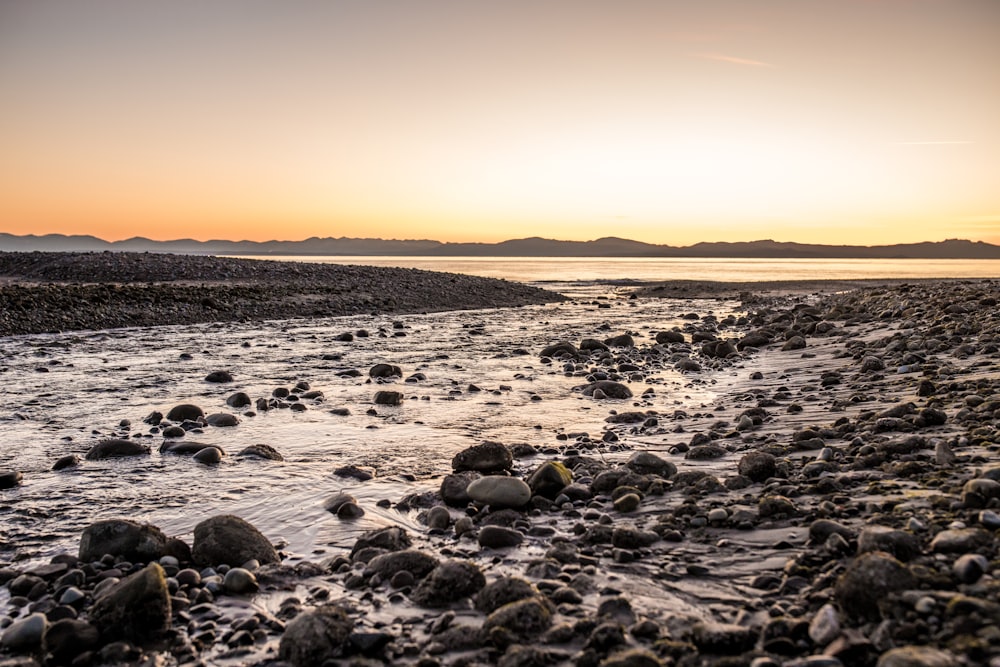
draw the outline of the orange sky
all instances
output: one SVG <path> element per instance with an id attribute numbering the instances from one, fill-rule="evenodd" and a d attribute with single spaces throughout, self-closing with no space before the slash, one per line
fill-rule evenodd
<path id="1" fill-rule="evenodd" d="M 153 4 L 128 0 L 40 0 L 0 3 L 0 233 L 89 233 L 111 241 L 130 237 L 259 240 L 335 236 L 487 241 L 533 236 L 577 240 L 614 236 L 674 245 L 769 238 L 802 242 L 872 244 L 965 238 L 1000 243 L 1000 7 L 996 0 L 790 0 L 622 1 L 556 0 L 374 2 L 299 0 L 178 0 Z"/>

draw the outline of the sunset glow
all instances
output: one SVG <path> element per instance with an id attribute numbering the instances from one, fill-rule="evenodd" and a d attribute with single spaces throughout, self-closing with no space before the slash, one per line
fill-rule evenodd
<path id="1" fill-rule="evenodd" d="M 405 2 L 393 3 L 237 0 L 163 2 L 44 0 L 0 4 L 0 232 L 90 234 L 112 241 L 129 237 L 258 240 L 327 237 L 430 238 L 445 241 L 493 241 L 530 236 L 575 240 L 614 236 L 670 245 L 759 239 L 863 245 L 965 238 L 1000 244 L 1000 3 L 994 0 L 680 1 Z"/>

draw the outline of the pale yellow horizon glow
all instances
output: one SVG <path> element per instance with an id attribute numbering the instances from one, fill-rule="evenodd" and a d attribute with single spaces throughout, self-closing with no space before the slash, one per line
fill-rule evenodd
<path id="1" fill-rule="evenodd" d="M 679 246 L 705 241 L 773 240 L 812 243 L 875 245 L 963 238 L 1000 244 L 1000 3 L 989 0 L 807 3 L 791 0 L 697 3 L 663 0 L 462 3 L 444 0 L 399 4 L 257 0 L 163 3 L 49 1 L 0 5 L 0 84 L 6 95 L 0 118 L 0 232 L 19 234 L 89 234 L 112 241 L 138 236 L 156 239 L 299 240 L 315 236 L 490 242 L 531 236 L 580 241 L 612 236 Z"/>

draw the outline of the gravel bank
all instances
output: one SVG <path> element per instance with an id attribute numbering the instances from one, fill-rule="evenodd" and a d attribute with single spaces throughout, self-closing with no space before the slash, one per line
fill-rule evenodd
<path id="1" fill-rule="evenodd" d="M 103 253 L 0 253 L 0 335 L 9 335 L 222 321 L 236 321 L 335 316 L 369 312 L 402 313 L 504 307 L 564 301 L 563 295 L 507 281 L 410 269 L 267 261 L 185 255 L 107 252 Z"/>

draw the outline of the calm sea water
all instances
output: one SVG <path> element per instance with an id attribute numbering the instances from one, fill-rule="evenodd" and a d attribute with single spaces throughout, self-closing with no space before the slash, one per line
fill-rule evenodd
<path id="1" fill-rule="evenodd" d="M 1000 260 L 842 259 L 838 260 L 792 259 L 639 258 L 485 257 L 347 256 L 258 256 L 251 259 L 264 259 L 413 268 L 458 273 L 530 283 L 632 280 L 646 282 L 677 280 L 711 280 L 727 282 L 821 279 L 923 278 L 1000 278 Z"/>

